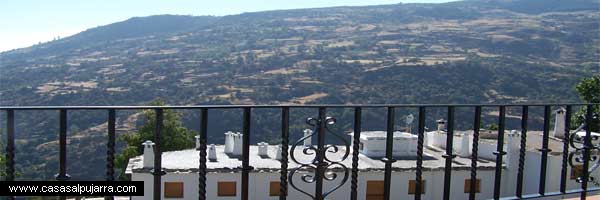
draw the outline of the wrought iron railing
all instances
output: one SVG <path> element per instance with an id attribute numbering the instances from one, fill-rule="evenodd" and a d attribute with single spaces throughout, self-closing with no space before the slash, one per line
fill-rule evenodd
<path id="1" fill-rule="evenodd" d="M 594 144 L 599 138 L 593 135 L 587 125 L 593 124 L 593 107 L 600 104 L 390 104 L 378 105 L 210 105 L 188 106 L 1 106 L 0 111 L 5 111 L 7 140 L 6 145 L 6 181 L 15 181 L 15 115 L 17 111 L 28 110 L 54 110 L 59 112 L 59 170 L 55 178 L 59 181 L 66 181 L 71 178 L 67 173 L 67 112 L 71 110 L 107 110 L 108 134 L 106 165 L 106 181 L 115 181 L 114 161 L 115 157 L 115 134 L 116 110 L 153 109 L 156 116 L 154 169 L 161 169 L 152 172 L 154 179 L 153 199 L 161 199 L 161 177 L 166 174 L 162 169 L 161 130 L 163 123 L 163 110 L 170 109 L 200 110 L 200 136 L 198 173 L 199 177 L 198 193 L 199 199 L 206 199 L 207 151 L 208 111 L 216 109 L 243 109 L 241 188 L 241 199 L 245 200 L 249 199 L 249 174 L 253 169 L 249 161 L 252 109 L 281 109 L 281 138 L 280 199 L 285 200 L 288 196 L 288 185 L 315 200 L 322 200 L 350 179 L 350 196 L 352 200 L 361 199 L 358 195 L 358 180 L 359 142 L 362 121 L 361 117 L 363 108 L 387 108 L 386 139 L 385 157 L 380 160 L 385 163 L 384 172 L 384 199 L 391 199 L 392 163 L 396 162 L 393 155 L 393 138 L 395 126 L 395 114 L 397 108 L 418 108 L 417 148 L 414 199 L 422 199 L 421 187 L 423 176 L 424 145 L 426 113 L 427 108 L 447 108 L 447 135 L 454 135 L 455 108 L 473 108 L 473 135 L 471 155 L 470 176 L 471 183 L 476 182 L 482 108 L 494 107 L 499 109 L 496 151 L 494 182 L 493 199 L 501 199 L 501 181 L 503 167 L 504 143 L 504 133 L 506 126 L 506 107 L 521 108 L 521 131 L 515 195 L 503 198 L 511 199 L 526 199 L 579 193 L 581 199 L 585 199 L 589 191 L 599 191 L 598 187 L 588 188 L 588 182 L 592 181 L 589 175 L 600 166 L 599 154 L 600 144 Z M 543 129 L 540 170 L 539 189 L 537 194 L 523 194 L 524 171 L 529 109 L 531 107 L 543 107 Z M 548 155 L 551 150 L 548 146 L 551 110 L 552 106 L 562 106 L 566 107 L 565 128 L 565 137 L 563 141 L 562 160 L 559 192 L 546 192 L 546 179 Z M 314 128 L 313 133 L 293 143 L 290 151 L 290 109 L 302 109 L 305 108 L 318 108 L 318 118 L 308 118 L 307 123 Z M 335 124 L 335 119 L 327 116 L 327 108 L 354 108 L 353 139 L 352 145 L 342 136 L 331 131 L 328 126 Z M 453 152 L 453 137 L 446 137 L 443 194 L 443 199 L 450 199 L 453 160 L 456 156 Z M 578 180 L 581 184 L 580 189 L 567 190 L 567 167 L 582 163 L 584 169 Z M 325 134 L 335 136 L 348 149 L 352 148 L 352 156 L 346 151 L 339 161 L 328 158 L 327 153 L 338 153 L 338 146 L 325 144 Z M 318 139 L 317 146 L 304 146 L 303 153 L 307 155 L 314 155 L 314 159 L 310 162 L 297 161 L 294 149 L 298 147 L 303 140 L 314 136 Z M 585 123 L 575 131 L 570 130 L 573 106 L 586 107 Z M 315 193 L 306 192 L 295 186 L 293 179 L 297 171 L 307 169 L 314 174 L 303 174 L 300 179 L 306 183 L 314 183 Z M 325 192 L 323 182 L 333 180 L 341 177 L 340 184 Z M 470 183 L 469 199 L 476 199 L 476 185 Z M 300 166 L 288 171 L 288 154 L 293 162 Z M 351 156 L 351 166 L 346 166 L 340 162 Z M 584 136 L 576 134 L 581 128 L 586 130 Z M 343 170 L 334 171 L 329 168 L 334 165 Z M 569 152 L 570 146 L 575 152 Z"/>

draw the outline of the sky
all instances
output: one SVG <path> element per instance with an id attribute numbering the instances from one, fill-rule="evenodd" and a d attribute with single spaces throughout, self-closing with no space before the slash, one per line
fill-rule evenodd
<path id="1" fill-rule="evenodd" d="M 18 48 L 27 47 L 42 42 L 50 41 L 58 37 L 66 37 L 80 32 L 90 28 L 126 20 L 132 17 L 137 17 L 164 14 L 191 15 L 214 15 L 219 16 L 237 14 L 245 12 L 251 12 L 271 10 L 341 6 L 375 5 L 403 3 L 437 3 L 448 2 L 454 0 L 292 0 L 223 0 L 215 1 L 193 0 L 74 0 L 17 0 L 2 2 L 0 9 L 0 52 Z"/>

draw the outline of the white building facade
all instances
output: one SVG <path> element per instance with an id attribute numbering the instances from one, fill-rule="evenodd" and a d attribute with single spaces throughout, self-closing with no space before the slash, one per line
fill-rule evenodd
<path id="1" fill-rule="evenodd" d="M 229 132 L 225 134 L 225 145 L 209 145 L 208 152 L 206 183 L 206 191 L 207 199 L 216 200 L 227 200 L 240 199 L 241 191 L 241 159 L 241 134 Z M 199 152 L 193 149 L 162 153 L 163 168 L 168 173 L 162 177 L 161 193 L 164 199 L 198 199 L 198 178 Z M 358 199 L 383 199 L 384 164 L 380 159 L 385 155 L 385 131 L 366 131 L 361 133 L 359 150 L 358 177 Z M 279 199 L 281 147 L 264 143 L 250 146 L 250 164 L 254 169 L 249 175 L 249 198 L 257 200 Z M 413 199 L 415 187 L 417 136 L 409 133 L 395 132 L 393 154 L 397 161 L 392 165 L 391 186 L 391 199 Z M 425 143 L 422 176 L 424 188 L 421 199 L 442 199 L 444 184 L 444 164 L 445 160 L 442 156 L 445 152 L 446 133 L 441 125 L 437 131 L 427 132 L 425 136 Z M 452 166 L 451 187 L 451 199 L 468 199 L 469 192 L 471 159 L 473 136 L 471 131 L 455 131 L 453 149 L 457 156 Z M 497 141 L 483 136 L 479 142 L 477 169 L 476 199 L 488 199 L 493 198 L 495 163 L 496 156 L 491 153 L 496 150 Z M 520 132 L 513 131 L 505 135 L 505 153 L 502 172 L 501 196 L 515 196 L 517 177 L 519 164 Z M 534 149 L 541 144 L 541 132 L 532 131 L 527 134 L 528 138 L 524 168 L 523 194 L 533 194 L 538 192 L 541 153 Z M 144 142 L 144 155 L 130 159 L 126 173 L 131 175 L 132 181 L 145 181 L 144 195 L 132 199 L 152 199 L 153 191 L 153 176 L 150 172 L 153 165 L 153 142 Z M 546 180 L 546 191 L 550 192 L 559 190 L 562 161 L 562 140 L 552 136 L 549 142 L 553 151 L 548 157 Z M 338 189 L 327 197 L 327 199 L 350 199 L 350 176 L 347 181 Z M 297 174 L 290 180 L 307 193 L 314 193 L 314 183 L 304 183 L 300 178 L 302 174 Z M 569 166 L 567 173 L 567 189 L 577 189 L 581 185 L 574 180 L 577 172 Z M 295 200 L 310 198 L 288 185 L 288 199 Z M 313 157 L 302 154 L 302 146 L 295 149 L 296 158 L 307 161 Z M 341 177 L 331 182 L 325 181 L 324 192 L 340 183 Z M 335 154 L 344 154 L 346 150 L 352 155 L 351 150 L 339 145 L 340 151 Z M 351 171 L 351 156 L 342 162 Z M 289 159 L 288 172 L 298 166 Z M 561 199 L 561 195 L 546 199 Z M 338 176 L 343 176 L 343 172 L 338 172 Z"/>

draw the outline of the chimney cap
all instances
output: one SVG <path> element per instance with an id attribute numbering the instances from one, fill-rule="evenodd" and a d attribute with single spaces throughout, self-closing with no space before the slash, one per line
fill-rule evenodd
<path id="1" fill-rule="evenodd" d="M 155 145 L 156 144 L 151 141 L 149 140 L 146 141 L 141 144 L 147 147 Z"/>

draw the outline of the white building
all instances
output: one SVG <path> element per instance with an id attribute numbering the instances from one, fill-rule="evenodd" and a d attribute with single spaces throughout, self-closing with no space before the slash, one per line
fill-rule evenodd
<path id="1" fill-rule="evenodd" d="M 239 168 L 242 162 L 239 158 L 241 154 L 241 134 L 228 131 L 224 145 L 209 145 L 208 154 L 206 182 L 207 199 L 218 200 L 239 199 L 241 194 L 241 172 Z M 163 199 L 198 199 L 198 177 L 199 153 L 194 149 L 162 153 L 163 168 L 168 173 L 162 177 L 162 191 Z M 384 163 L 380 160 L 385 154 L 385 145 L 386 133 L 382 131 L 363 131 L 360 137 L 358 195 L 360 199 L 383 199 Z M 249 198 L 258 200 L 278 199 L 280 178 L 280 147 L 263 143 L 250 146 L 250 164 L 254 169 L 249 176 Z M 397 161 L 392 164 L 391 199 L 414 199 L 417 140 L 417 136 L 408 133 L 394 132 L 393 155 Z M 446 133 L 442 124 L 437 131 L 427 132 L 425 136 L 423 167 L 424 192 L 423 199 L 442 199 L 445 160 L 442 156 L 445 152 Z M 455 131 L 453 149 L 457 156 L 453 161 L 451 183 L 451 199 L 468 199 L 471 160 L 472 131 Z M 477 177 L 477 199 L 489 199 L 493 197 L 495 157 L 491 152 L 496 151 L 497 140 L 492 139 L 488 133 L 482 132 L 479 143 Z M 505 152 L 502 174 L 501 196 L 514 196 L 516 188 L 520 138 L 520 132 L 505 133 Z M 527 146 L 524 175 L 523 194 L 533 194 L 538 192 L 541 154 L 537 149 L 541 147 L 542 136 L 540 131 L 529 131 L 527 135 Z M 151 199 L 153 192 L 153 176 L 150 172 L 153 165 L 153 144 L 146 141 L 144 155 L 130 159 L 126 173 L 135 181 L 145 181 L 144 196 L 132 199 Z M 563 144 L 561 139 L 552 136 L 549 141 L 549 147 L 553 150 L 548 156 L 546 183 L 546 192 L 559 191 Z M 350 176 L 344 185 L 327 197 L 329 199 L 349 199 L 350 191 Z M 291 181 L 304 190 L 310 193 L 314 192 L 314 183 L 309 185 L 300 180 L 301 175 L 297 174 Z M 574 172 L 570 166 L 567 175 L 567 189 L 575 189 L 581 187 L 574 179 Z M 309 199 L 305 195 L 288 186 L 288 199 Z M 302 154 L 303 146 L 298 146 L 294 152 L 297 159 L 305 161 L 312 160 L 312 156 Z M 346 152 L 351 150 L 339 145 L 340 152 L 326 155 L 332 160 L 339 159 Z M 350 171 L 352 159 L 351 155 L 342 162 Z M 337 182 L 325 182 L 324 191 L 339 183 L 340 177 Z M 288 171 L 299 166 L 295 163 L 290 160 Z"/>

